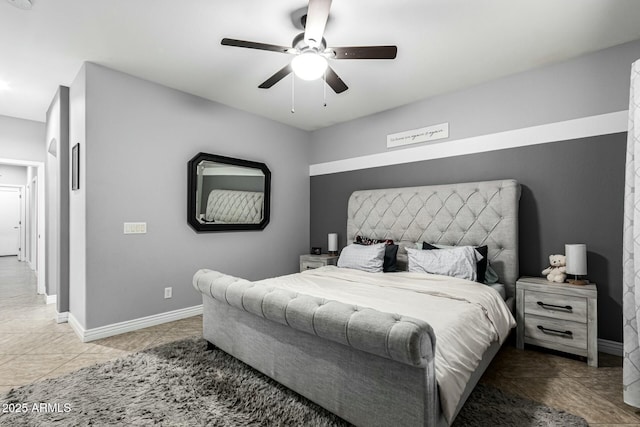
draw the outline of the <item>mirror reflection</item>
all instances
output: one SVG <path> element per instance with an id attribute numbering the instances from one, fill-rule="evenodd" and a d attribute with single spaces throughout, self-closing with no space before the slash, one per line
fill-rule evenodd
<path id="1" fill-rule="evenodd" d="M 260 229 L 265 227 L 268 221 L 270 173 L 265 164 L 238 159 L 201 153 L 189 162 L 190 193 L 189 210 L 189 223 L 198 231 L 214 231 L 252 229 Z"/>

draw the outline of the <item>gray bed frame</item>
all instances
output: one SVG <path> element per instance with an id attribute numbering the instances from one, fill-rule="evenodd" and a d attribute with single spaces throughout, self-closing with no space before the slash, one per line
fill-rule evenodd
<path id="1" fill-rule="evenodd" d="M 427 323 L 417 319 L 259 285 L 211 270 L 199 270 L 194 277 L 193 284 L 203 295 L 203 335 L 207 341 L 344 419 L 358 426 L 439 426 L 448 425 L 440 409 L 435 372 L 435 355 L 436 337 Z M 400 245 L 398 259 L 401 266 L 406 266 L 406 247 L 422 241 L 452 245 L 489 245 L 488 258 L 505 286 L 508 297 L 513 297 L 518 271 L 518 206 L 520 187 L 514 179 L 458 184 L 361 191 L 354 192 L 348 202 L 347 240 L 351 243 L 357 234 L 373 238 L 390 238 Z M 467 384 L 456 415 L 499 349 L 499 343 L 494 343 L 484 354 L 483 359 Z"/>

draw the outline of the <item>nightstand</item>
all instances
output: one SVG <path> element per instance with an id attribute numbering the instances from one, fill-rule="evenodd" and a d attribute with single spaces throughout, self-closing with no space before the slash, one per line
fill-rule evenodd
<path id="1" fill-rule="evenodd" d="M 338 255 L 321 254 L 321 255 L 305 254 L 300 256 L 300 271 L 322 267 L 328 265 L 337 265 Z"/>
<path id="2" fill-rule="evenodd" d="M 590 284 L 582 286 L 550 282 L 544 278 L 530 277 L 522 277 L 516 283 L 516 298 L 517 348 L 523 349 L 525 343 L 587 357 L 589 366 L 598 367 L 597 334 L 597 288 L 595 284 Z"/>

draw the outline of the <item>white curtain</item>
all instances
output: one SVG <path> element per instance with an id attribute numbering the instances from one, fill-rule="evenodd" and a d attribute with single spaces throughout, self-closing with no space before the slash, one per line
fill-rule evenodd
<path id="1" fill-rule="evenodd" d="M 624 401 L 628 404 L 640 408 L 640 234 L 640 59 L 632 65 L 630 92 L 629 117 L 626 162 L 623 241 L 623 310 L 624 354 L 623 373 Z"/>

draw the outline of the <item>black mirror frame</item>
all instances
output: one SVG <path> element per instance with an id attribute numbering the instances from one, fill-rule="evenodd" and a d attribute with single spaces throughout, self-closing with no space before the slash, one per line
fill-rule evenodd
<path id="1" fill-rule="evenodd" d="M 187 220 L 190 225 L 195 231 L 200 232 L 236 231 L 251 230 L 261 230 L 265 228 L 269 222 L 270 218 L 270 193 L 271 173 L 265 163 L 258 162 L 204 153 L 200 152 L 188 162 L 188 189 Z M 199 222 L 195 214 L 196 208 L 197 174 L 197 165 L 202 161 L 209 161 L 250 168 L 259 169 L 264 173 L 264 195 L 263 218 L 261 222 L 256 224 L 215 224 L 217 223 L 205 224 Z"/>

